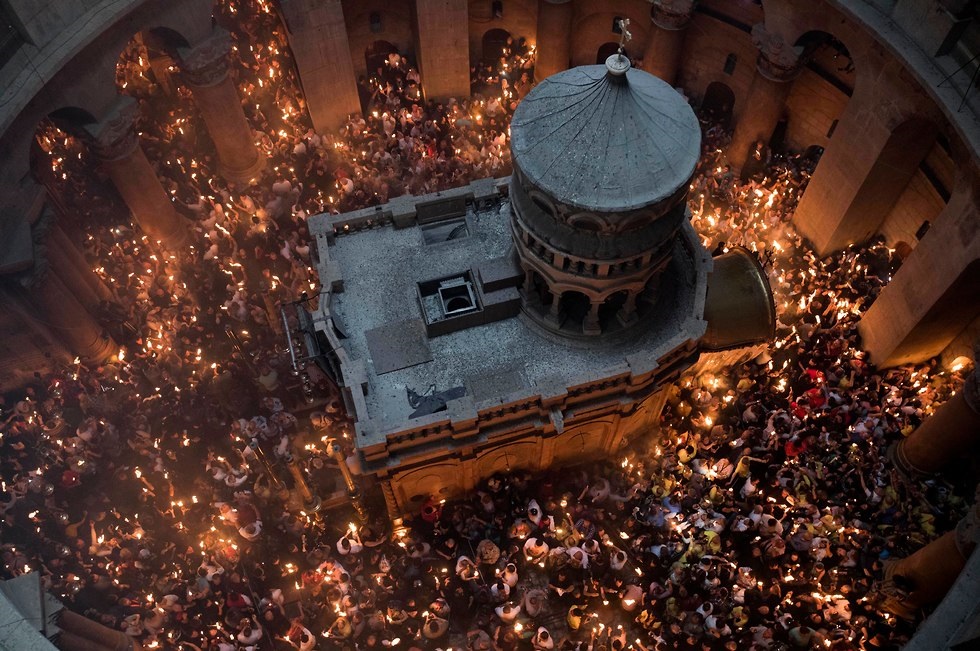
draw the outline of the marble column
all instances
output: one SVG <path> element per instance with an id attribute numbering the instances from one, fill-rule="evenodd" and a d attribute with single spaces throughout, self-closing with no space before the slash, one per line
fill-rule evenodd
<path id="1" fill-rule="evenodd" d="M 416 32 L 419 69 L 424 94 L 427 99 L 470 97 L 468 25 L 468 0 L 416 0 Z"/>
<path id="2" fill-rule="evenodd" d="M 683 51 L 686 29 L 690 22 L 695 4 L 695 0 L 654 0 L 651 13 L 652 28 L 649 34 L 643 58 L 643 68 L 669 84 L 675 85 Z"/>
<path id="3" fill-rule="evenodd" d="M 735 173 L 740 172 L 754 149 L 755 143 L 760 141 L 767 146 L 778 122 L 783 114 L 792 83 L 800 71 L 800 63 L 796 49 L 787 44 L 780 36 L 767 32 L 760 23 L 752 29 L 753 42 L 759 50 L 756 69 L 747 98 L 740 113 L 727 154 L 728 161 Z"/>
<path id="4" fill-rule="evenodd" d="M 571 53 L 570 42 L 573 12 L 571 0 L 539 0 L 536 42 L 536 54 L 534 75 L 536 83 L 569 67 Z"/>
<path id="5" fill-rule="evenodd" d="M 290 48 L 293 54 L 309 113 L 315 130 L 320 134 L 334 133 L 345 124 L 350 114 L 359 114 L 361 110 L 357 84 L 341 0 L 280 0 L 280 9 L 285 22 Z"/>
<path id="6" fill-rule="evenodd" d="M 926 475 L 938 472 L 954 459 L 968 453 L 980 444 L 980 369 L 975 369 L 967 378 L 963 387 L 907 437 L 898 442 L 889 452 L 889 456 L 897 468 L 907 475 Z"/>
<path id="7" fill-rule="evenodd" d="M 956 580 L 976 546 L 980 535 L 980 502 L 975 501 L 969 513 L 957 524 L 956 528 L 924 546 L 908 557 L 885 563 L 884 580 L 878 587 L 885 597 L 881 609 L 908 619 L 913 619 L 922 607 L 936 603 L 942 599 Z"/>
<path id="8" fill-rule="evenodd" d="M 204 120 L 218 155 L 218 172 L 228 180 L 240 183 L 247 183 L 259 176 L 266 163 L 266 158 L 256 146 L 255 135 L 246 119 L 238 92 L 229 74 L 229 55 L 231 47 L 231 39 L 228 31 L 218 28 L 212 36 L 192 48 L 179 48 L 179 64 L 182 76 L 192 93 L 196 104 Z"/>
<path id="9" fill-rule="evenodd" d="M 178 248 L 183 245 L 187 237 L 186 227 L 141 147 L 134 125 L 138 109 L 136 101 L 130 98 L 123 98 L 111 118 L 88 129 L 93 136 L 92 145 L 98 158 L 130 210 L 136 223 L 151 240 L 161 242 L 169 248 Z"/>
<path id="10" fill-rule="evenodd" d="M 118 351 L 118 346 L 100 325 L 92 314 L 58 276 L 48 268 L 39 273 L 32 286 L 28 287 L 28 298 L 37 310 L 39 319 L 64 346 L 74 355 L 86 362 L 100 363 Z"/>

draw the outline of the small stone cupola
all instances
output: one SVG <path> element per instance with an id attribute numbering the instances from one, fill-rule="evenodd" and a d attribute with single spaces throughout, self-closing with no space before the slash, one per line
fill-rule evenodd
<path id="1" fill-rule="evenodd" d="M 546 78 L 519 104 L 511 123 L 511 145 L 514 171 L 510 186 L 513 234 L 519 262 L 525 275 L 522 291 L 524 313 L 549 331 L 573 338 L 590 338 L 621 330 L 638 322 L 656 299 L 658 278 L 670 260 L 679 229 L 690 216 L 685 200 L 700 152 L 701 131 L 695 113 L 677 91 L 651 74 L 630 67 L 627 57 L 615 53 L 604 65 L 580 66 Z"/>

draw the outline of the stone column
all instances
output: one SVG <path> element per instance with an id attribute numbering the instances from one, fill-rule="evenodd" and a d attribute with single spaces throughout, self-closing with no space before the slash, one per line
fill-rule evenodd
<path id="1" fill-rule="evenodd" d="M 229 74 L 229 55 L 231 47 L 231 39 L 228 31 L 218 28 L 212 36 L 192 48 L 179 48 L 179 64 L 182 75 L 193 95 L 218 154 L 218 171 L 226 179 L 240 183 L 247 183 L 259 175 L 267 162 L 256 146 L 254 133 L 246 119 L 238 92 Z"/>
<path id="2" fill-rule="evenodd" d="M 976 368 L 968 377 L 963 387 L 913 432 L 889 450 L 889 456 L 897 468 L 907 475 L 926 475 L 938 472 L 956 457 L 967 454 L 980 443 L 980 368 Z"/>
<path id="3" fill-rule="evenodd" d="M 976 289 L 980 276 L 980 191 L 974 174 L 963 174 L 954 187 L 949 202 L 885 288 L 859 321 L 858 328 L 864 349 L 868 352 L 871 361 L 880 368 L 923 361 L 939 354 L 967 328 L 980 312 L 976 299 Z M 821 161 L 818 171 L 827 162 Z"/>
<path id="4" fill-rule="evenodd" d="M 652 28 L 648 37 L 643 59 L 643 69 L 672 85 L 676 85 L 678 71 L 684 44 L 686 28 L 689 24 L 694 10 L 695 0 L 654 0 L 652 8 Z"/>
<path id="5" fill-rule="evenodd" d="M 76 297 L 85 304 L 92 307 L 96 306 L 102 301 L 116 300 L 111 291 L 94 272 L 82 253 L 63 230 L 56 224 L 49 230 L 46 242 L 49 261 L 52 267 Z"/>
<path id="6" fill-rule="evenodd" d="M 756 142 L 761 141 L 767 145 L 778 122 L 782 116 L 792 83 L 801 69 L 797 52 L 778 35 L 768 33 L 760 23 L 752 29 L 753 42 L 760 51 L 755 72 L 748 96 L 743 105 L 727 154 L 728 161 L 736 173 L 741 172 Z"/>
<path id="7" fill-rule="evenodd" d="M 573 12 L 571 0 L 539 0 L 536 44 L 535 81 L 539 82 L 548 77 L 569 67 L 570 59 L 570 40 Z"/>
<path id="8" fill-rule="evenodd" d="M 307 107 L 316 131 L 323 134 L 336 132 L 346 122 L 349 115 L 360 113 L 361 107 L 341 0 L 281 0 L 279 4 L 286 25 L 289 44 L 294 56 Z"/>
<path id="9" fill-rule="evenodd" d="M 942 599 L 956 580 L 976 546 L 980 535 L 980 501 L 975 501 L 971 510 L 957 525 L 955 529 L 924 546 L 908 557 L 885 563 L 884 579 L 879 588 L 885 597 L 882 608 L 904 618 L 912 619 L 921 607 L 936 603 Z"/>
<path id="10" fill-rule="evenodd" d="M 602 301 L 593 300 L 590 305 L 590 309 L 583 321 L 582 332 L 586 335 L 596 335 L 601 334 L 601 327 L 599 321 L 599 311 L 602 304 Z"/>
<path id="11" fill-rule="evenodd" d="M 105 122 L 90 127 L 93 138 L 94 151 L 133 215 L 134 220 L 150 239 L 161 242 L 169 248 L 179 248 L 187 240 L 186 226 L 160 182 L 153 167 L 142 150 L 133 124 L 139 107 L 132 98 L 124 98 L 114 115 Z"/>
<path id="12" fill-rule="evenodd" d="M 635 323 L 638 319 L 636 312 L 636 302 L 638 293 L 635 291 L 629 291 L 625 302 L 617 313 L 617 319 L 622 325 L 627 326 Z"/>
<path id="13" fill-rule="evenodd" d="M 416 32 L 418 61 L 423 90 L 427 99 L 470 96 L 468 25 L 468 0 L 416 0 Z"/>
<path id="14" fill-rule="evenodd" d="M 136 640 L 131 638 L 121 631 L 109 628 L 65 608 L 58 613 L 58 626 L 73 637 L 73 641 L 77 643 L 81 640 L 85 640 L 95 645 L 94 647 L 84 646 L 80 648 L 99 648 L 114 651 L 142 650 L 142 645 Z"/>
<path id="15" fill-rule="evenodd" d="M 118 351 L 118 346 L 58 276 L 45 269 L 35 280 L 34 284 L 28 288 L 28 298 L 38 311 L 40 319 L 72 354 L 87 362 L 100 363 Z"/>
<path id="16" fill-rule="evenodd" d="M 561 294 L 552 291 L 552 301 L 547 312 L 544 316 L 545 321 L 549 322 L 556 327 L 560 327 L 562 319 L 561 316 Z"/>

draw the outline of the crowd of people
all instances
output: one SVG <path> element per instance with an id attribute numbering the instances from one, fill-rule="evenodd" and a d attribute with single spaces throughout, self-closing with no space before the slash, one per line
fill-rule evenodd
<path id="1" fill-rule="evenodd" d="M 881 241 L 818 260 L 787 223 L 813 165 L 799 156 L 777 155 L 758 176 L 742 181 L 724 165 L 725 132 L 706 123 L 703 157 L 690 191 L 693 219 L 706 244 L 718 252 L 739 244 L 766 260 L 780 309 L 777 340 L 767 356 L 719 375 L 691 377 L 671 391 L 660 431 L 634 443 L 621 459 L 533 476 L 519 472 L 486 480 L 474 494 L 443 504 L 432 500 L 392 538 L 376 522 L 361 526 L 308 512 L 290 465 L 318 492 L 338 481 L 326 440 L 349 447 L 343 412 L 329 383 L 317 387 L 315 412 L 291 383 L 275 305 L 316 287 L 306 215 L 372 206 L 405 192 L 423 193 L 509 172 L 507 122 L 532 80 L 533 51 L 521 41 L 507 44 L 498 63 L 473 67 L 474 96 L 439 104 L 420 100 L 418 71 L 396 52 L 361 83 L 365 111 L 336 135 L 311 130 L 282 27 L 266 0 L 225 0 L 216 14 L 236 42 L 234 75 L 270 166 L 260 182 L 244 188 L 220 179 L 205 128 L 180 80 L 155 78 L 146 49 L 137 41 L 120 63 L 119 88 L 139 98 L 141 142 L 176 204 L 193 227 L 192 244 L 180 253 L 153 248 L 128 223 L 81 141 L 49 122 L 38 135 L 48 160 L 52 195 L 85 223 L 87 253 L 113 293 L 101 315 L 121 351 L 101 368 L 76 363 L 7 398 L 0 413 L 0 545 L 3 579 L 38 570 L 46 588 L 73 609 L 142 641 L 144 648 L 199 650 L 340 648 L 514 649 L 889 649 L 906 640 L 914 625 L 879 612 L 871 586 L 885 559 L 903 556 L 953 526 L 966 503 L 944 482 L 895 482 L 882 453 L 887 444 L 910 432 L 958 387 L 959 376 L 931 365 L 880 372 L 863 358 L 855 323 L 900 263 Z"/>

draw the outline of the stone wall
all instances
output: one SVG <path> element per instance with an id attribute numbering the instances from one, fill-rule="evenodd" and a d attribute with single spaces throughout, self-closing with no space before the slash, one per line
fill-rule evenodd
<path id="1" fill-rule="evenodd" d="M 925 221 L 933 222 L 945 206 L 945 202 L 925 174 L 920 170 L 915 173 L 907 186 L 900 196 L 895 206 L 882 225 L 881 233 L 890 247 L 895 247 L 897 243 L 903 242 L 914 248 L 917 242 L 916 232 Z"/>
<path id="2" fill-rule="evenodd" d="M 651 27 L 650 4 L 644 0 L 592 0 L 588 2 L 573 2 L 573 13 L 571 37 L 571 61 L 573 66 L 596 64 L 597 50 L 605 43 L 619 41 L 620 36 L 612 31 L 613 20 L 618 16 L 630 19 L 631 23 L 628 29 L 632 34 L 632 39 L 625 48 L 632 58 L 641 57 L 646 45 L 646 41 Z"/>
<path id="3" fill-rule="evenodd" d="M 492 4 L 490 0 L 469 0 L 469 47 L 471 66 L 483 57 L 482 39 L 486 32 L 493 29 L 501 29 L 510 33 L 515 42 L 522 36 L 531 44 L 535 43 L 537 25 L 538 5 L 537 0 L 503 0 L 503 14 L 501 18 L 495 18 L 492 13 Z"/>
<path id="4" fill-rule="evenodd" d="M 703 98 L 708 85 L 713 82 L 719 82 L 728 86 L 734 93 L 733 117 L 736 121 L 744 106 L 755 71 L 758 51 L 752 42 L 749 34 L 735 27 L 703 13 L 695 12 L 691 23 L 686 30 L 686 39 L 677 83 L 699 104 Z M 731 53 L 737 58 L 734 70 L 731 75 L 724 72 L 726 60 Z"/>
<path id="5" fill-rule="evenodd" d="M 410 3 L 391 2 L 386 0 L 344 0 L 343 9 L 354 70 L 359 75 L 367 74 L 365 53 L 372 43 L 381 40 L 389 42 L 397 48 L 399 52 L 415 58 L 411 10 Z M 372 31 L 370 19 L 372 13 L 378 13 L 381 19 L 381 29 L 376 32 Z"/>
<path id="6" fill-rule="evenodd" d="M 805 68 L 794 82 L 787 100 L 788 123 L 786 136 L 787 144 L 792 150 L 803 151 L 812 146 L 826 147 L 830 140 L 828 134 L 834 122 L 839 119 L 849 99 L 844 92 L 812 70 Z"/>

